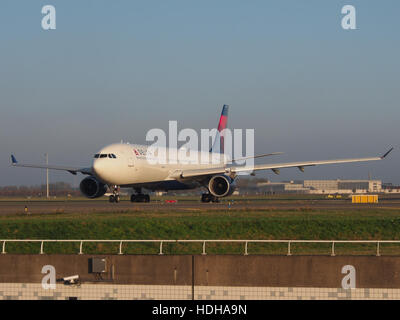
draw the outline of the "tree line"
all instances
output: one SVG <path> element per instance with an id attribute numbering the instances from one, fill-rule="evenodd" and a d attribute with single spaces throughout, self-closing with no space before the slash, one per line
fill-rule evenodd
<path id="1" fill-rule="evenodd" d="M 14 197 L 21 196 L 28 197 L 26 196 L 41 197 L 46 197 L 46 183 L 41 185 L 27 186 L 23 185 L 19 186 L 6 186 L 0 187 L 0 196 L 7 197 Z M 69 183 L 63 182 L 57 182 L 49 184 L 49 192 L 50 196 L 69 196 L 67 195 L 75 196 L 79 196 L 80 194 L 79 188 L 72 187 Z"/>

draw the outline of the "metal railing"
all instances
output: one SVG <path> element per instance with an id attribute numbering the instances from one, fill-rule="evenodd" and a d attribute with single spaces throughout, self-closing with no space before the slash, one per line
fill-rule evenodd
<path id="1" fill-rule="evenodd" d="M 206 243 L 240 243 L 244 244 L 244 255 L 249 255 L 248 248 L 250 243 L 287 243 L 287 254 L 288 256 L 292 255 L 292 250 L 291 245 L 295 243 L 326 243 L 331 244 L 331 251 L 330 249 L 331 256 L 335 256 L 335 244 L 376 244 L 376 256 L 380 256 L 380 244 L 400 244 L 400 240 L 88 240 L 53 240 L 49 239 L 45 240 L 33 239 L 1 239 L 0 243 L 2 243 L 2 254 L 6 254 L 6 243 L 31 242 L 40 243 L 40 254 L 44 254 L 44 243 L 63 243 L 67 242 L 72 243 L 79 243 L 79 250 L 78 254 L 83 254 L 83 243 L 119 243 L 119 249 L 118 254 L 123 254 L 122 248 L 124 243 L 159 243 L 159 255 L 163 255 L 163 243 L 202 243 L 202 255 L 206 255 Z"/>

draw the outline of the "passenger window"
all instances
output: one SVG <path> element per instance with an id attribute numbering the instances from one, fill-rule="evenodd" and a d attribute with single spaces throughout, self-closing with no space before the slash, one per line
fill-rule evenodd
<path id="1" fill-rule="evenodd" d="M 107 155 L 109 156 L 107 157 L 112 158 L 112 155 L 110 154 Z"/>
<path id="2" fill-rule="evenodd" d="M 112 154 L 112 156 L 115 160 L 117 158 L 115 154 Z"/>
<path id="3" fill-rule="evenodd" d="M 94 157 L 95 158 L 99 158 L 100 155 L 99 154 L 95 154 Z"/>
<path id="4" fill-rule="evenodd" d="M 101 153 L 100 158 L 106 158 L 107 156 L 107 154 L 102 154 Z"/>

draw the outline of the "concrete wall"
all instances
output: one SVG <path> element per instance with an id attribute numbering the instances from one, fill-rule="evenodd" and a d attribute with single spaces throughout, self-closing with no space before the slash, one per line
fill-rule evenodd
<path id="1" fill-rule="evenodd" d="M 349 256 L 338 256 L 334 257 L 326 256 L 211 256 L 197 256 L 195 266 L 195 285 L 238 286 L 287 287 L 317 287 L 340 288 L 342 280 L 345 275 L 341 272 L 344 265 L 353 265 L 356 271 L 356 282 L 357 288 L 400 288 L 400 257 Z"/>
<path id="2" fill-rule="evenodd" d="M 0 283 L 12 282 L 13 283 L 41 283 L 43 276 L 41 270 L 44 265 L 51 265 L 55 267 L 57 279 L 78 274 L 82 282 L 111 282 L 117 284 L 147 284 L 170 285 L 192 285 L 192 256 L 179 256 L 167 255 L 163 256 L 141 255 L 103 255 L 99 256 L 91 255 L 19 255 L 6 254 L 0 256 Z M 90 265 L 89 260 L 94 257 L 101 258 L 106 258 L 106 264 L 107 272 L 102 275 L 90 273 Z"/>
<path id="3" fill-rule="evenodd" d="M 79 274 L 82 283 L 102 283 L 143 285 L 208 286 L 278 287 L 306 287 L 341 288 L 341 283 L 344 276 L 341 271 L 343 266 L 348 265 L 354 266 L 356 271 L 356 288 L 400 288 L 400 257 L 392 256 L 379 257 L 371 256 L 279 256 L 251 255 L 247 256 L 233 255 L 208 255 L 204 256 L 176 255 L 105 255 L 101 256 L 87 255 L 20 255 L 6 254 L 0 256 L 0 283 L 35 283 L 40 284 L 44 276 L 41 272 L 43 265 L 51 265 L 55 267 L 57 278 Z M 89 272 L 89 260 L 93 257 L 107 258 L 107 272 L 100 276 Z"/>

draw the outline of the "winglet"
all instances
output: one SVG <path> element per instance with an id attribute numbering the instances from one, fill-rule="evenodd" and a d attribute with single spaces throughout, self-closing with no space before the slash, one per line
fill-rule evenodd
<path id="1" fill-rule="evenodd" d="M 383 159 L 387 157 L 387 156 L 394 148 L 393 147 L 391 148 L 382 156 L 381 155 L 381 159 Z"/>
<path id="2" fill-rule="evenodd" d="M 11 160 L 13 165 L 17 164 L 18 162 L 13 154 L 12 156 L 11 154 Z"/>

